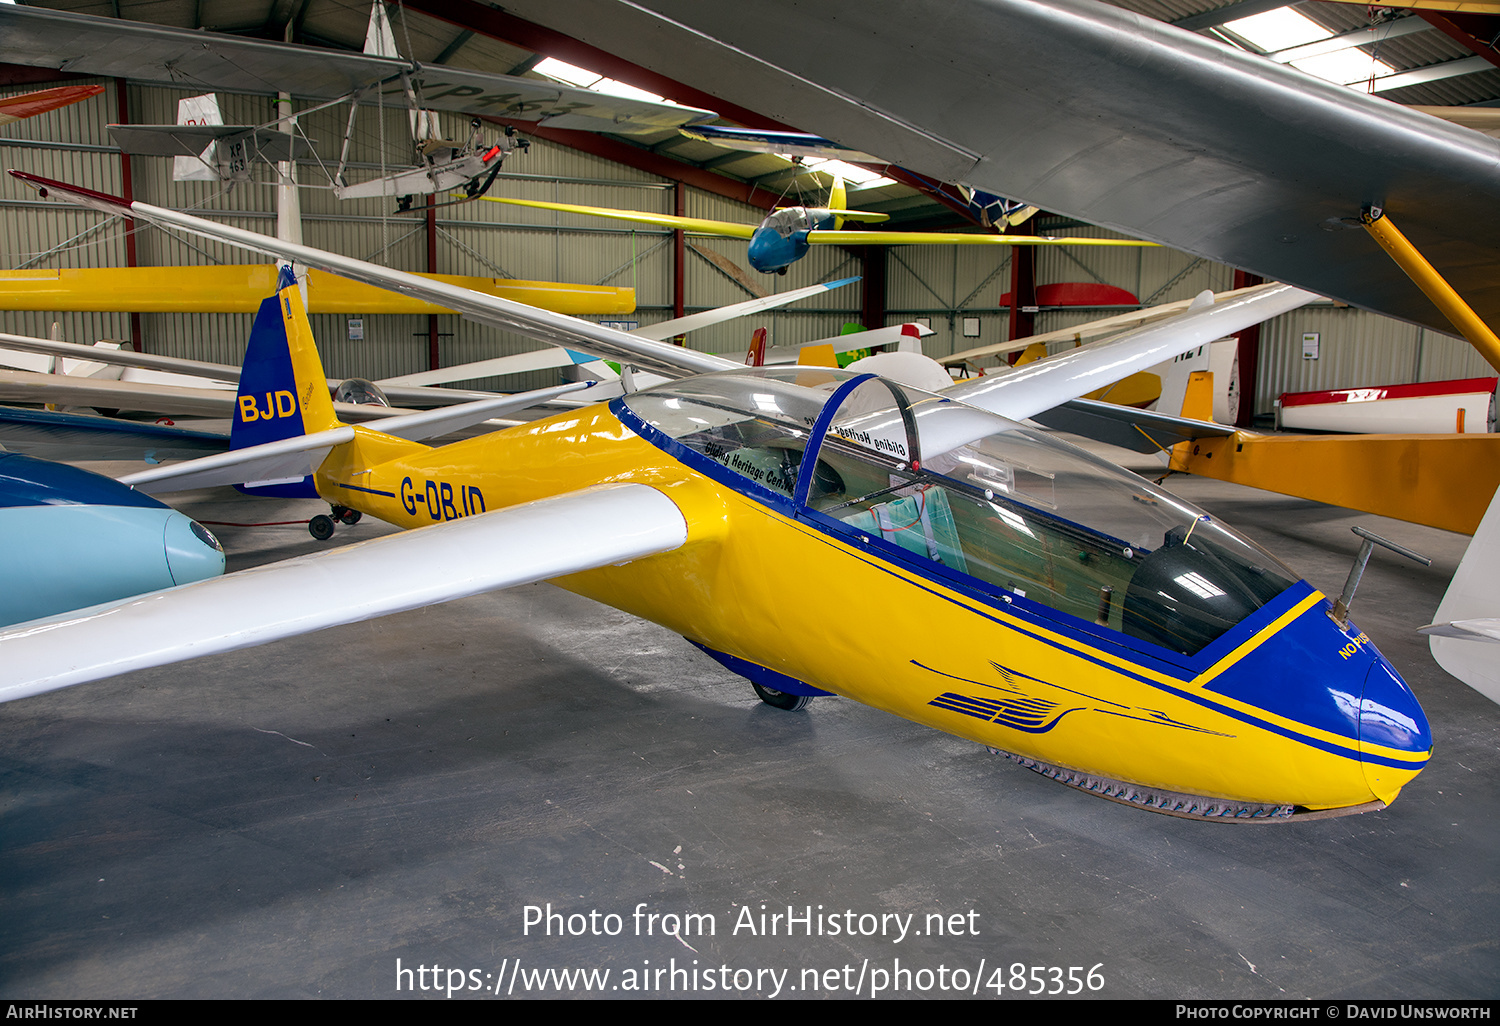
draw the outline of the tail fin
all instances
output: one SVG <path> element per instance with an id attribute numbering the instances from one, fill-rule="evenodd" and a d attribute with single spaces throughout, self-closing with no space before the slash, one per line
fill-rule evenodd
<path id="1" fill-rule="evenodd" d="M 767 342 L 767 330 L 764 326 L 754 330 L 745 362 L 747 366 L 759 367 L 764 365 Z"/>
<path id="2" fill-rule="evenodd" d="M 835 210 L 843 210 L 847 208 L 847 190 L 843 178 L 838 175 L 834 175 L 830 193 L 829 207 Z M 845 219 L 841 216 L 835 216 L 834 225 L 835 230 L 842 229 Z"/>
<path id="3" fill-rule="evenodd" d="M 314 342 L 301 293 L 289 268 L 284 268 L 277 295 L 264 300 L 255 319 L 245 356 L 230 435 L 231 450 L 326 430 L 339 426 L 328 391 L 327 382 Z M 283 497 L 317 497 L 310 479 L 253 482 L 240 487 L 249 494 Z"/>

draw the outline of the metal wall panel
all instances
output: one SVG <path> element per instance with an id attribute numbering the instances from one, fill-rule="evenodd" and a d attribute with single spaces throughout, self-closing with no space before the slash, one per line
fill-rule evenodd
<path id="1" fill-rule="evenodd" d="M 1466 341 L 1364 311 L 1316 304 L 1266 322 L 1261 331 L 1261 367 L 1256 392 L 1256 414 L 1271 413 L 1276 398 L 1283 393 L 1409 383 L 1494 374 L 1493 370 Z M 1320 334 L 1318 359 L 1303 359 L 1302 335 L 1308 332 Z"/>

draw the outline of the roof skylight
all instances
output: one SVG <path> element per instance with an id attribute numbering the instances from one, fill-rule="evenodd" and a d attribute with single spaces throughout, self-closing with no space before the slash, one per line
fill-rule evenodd
<path id="1" fill-rule="evenodd" d="M 1334 33 L 1289 7 L 1282 7 L 1253 16 L 1226 22 L 1223 27 L 1267 54 L 1273 55 L 1277 52 L 1334 37 Z M 1356 87 L 1394 72 L 1393 68 L 1360 49 L 1353 47 L 1289 62 L 1292 67 L 1336 84 Z"/>
<path id="2" fill-rule="evenodd" d="M 850 185 L 860 188 L 872 188 L 896 184 L 893 180 L 865 168 L 841 160 L 817 158 L 804 158 L 801 163 L 804 169 L 841 177 Z M 791 155 L 777 154 L 780 158 L 796 162 Z"/>
<path id="3" fill-rule="evenodd" d="M 1247 40 L 1265 52 L 1272 52 L 1331 37 L 1333 33 L 1288 7 L 1282 7 L 1246 18 L 1229 21 L 1224 24 L 1225 28 Z"/>
<path id="4" fill-rule="evenodd" d="M 549 57 L 539 62 L 533 69 L 546 77 L 572 85 L 610 95 L 653 102 L 671 104 L 670 100 L 588 70 Z"/>

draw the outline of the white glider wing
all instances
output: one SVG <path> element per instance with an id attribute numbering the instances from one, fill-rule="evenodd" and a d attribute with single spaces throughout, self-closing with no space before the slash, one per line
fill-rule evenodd
<path id="1" fill-rule="evenodd" d="M 1232 299 L 1196 309 L 1105 340 L 1036 361 L 1010 371 L 961 382 L 944 391 L 947 396 L 1015 420 L 1027 419 L 1182 353 L 1262 321 L 1300 307 L 1319 297 L 1288 285 L 1270 284 Z"/>
<path id="2" fill-rule="evenodd" d="M 8 701 L 125 672 L 248 647 L 317 630 L 631 560 L 677 548 L 686 541 L 687 525 L 676 505 L 660 492 L 643 484 L 606 485 L 389 536 L 53 618 L 21 624 L 0 631 L 0 701 Z"/>

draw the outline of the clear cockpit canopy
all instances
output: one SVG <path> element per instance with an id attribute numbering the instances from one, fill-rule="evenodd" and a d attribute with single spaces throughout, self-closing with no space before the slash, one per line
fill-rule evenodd
<path id="1" fill-rule="evenodd" d="M 624 403 L 641 420 L 751 487 L 741 489 L 793 507 L 793 512 L 857 543 L 893 546 L 902 558 L 925 560 L 931 570 L 1012 602 L 1016 597 L 1175 652 L 1193 656 L 1296 582 L 1297 576 L 1264 550 L 1182 499 L 1049 433 L 890 380 L 816 368 L 766 368 L 700 376 L 630 395 Z"/>
<path id="2" fill-rule="evenodd" d="M 810 230 L 817 226 L 806 208 L 799 207 L 779 208 L 771 213 L 762 222 L 762 227 L 769 227 L 784 239 L 798 232 Z"/>

